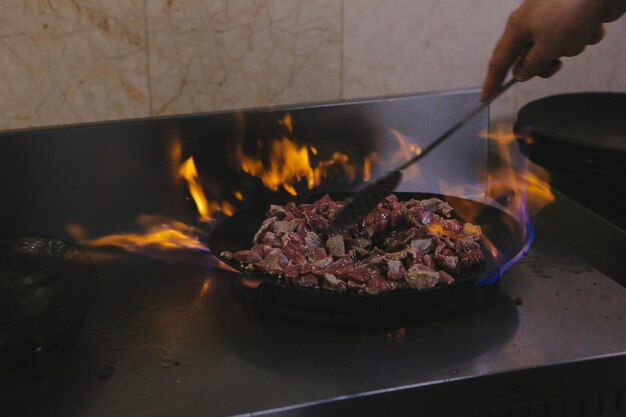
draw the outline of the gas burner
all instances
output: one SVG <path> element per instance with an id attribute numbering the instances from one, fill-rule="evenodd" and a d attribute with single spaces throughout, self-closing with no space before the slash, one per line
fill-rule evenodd
<path id="1" fill-rule="evenodd" d="M 42 340 L 21 345 L 4 348 L 0 349 L 0 393 L 8 388 L 33 378 L 46 377 L 49 365 L 53 363 L 61 356 L 72 348 L 77 342 L 82 331 L 82 320 L 81 323 L 71 327 L 65 331 L 54 335 L 49 336 Z"/>
<path id="2" fill-rule="evenodd" d="M 36 236 L 0 237 L 0 390 L 28 376 L 44 376 L 48 364 L 74 345 L 80 333 L 84 316 L 92 303 L 96 292 L 97 284 L 95 267 L 84 252 L 72 244 L 51 238 Z"/>

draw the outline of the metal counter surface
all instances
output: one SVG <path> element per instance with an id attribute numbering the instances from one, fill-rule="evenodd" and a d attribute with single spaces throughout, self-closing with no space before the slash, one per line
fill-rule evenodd
<path id="1" fill-rule="evenodd" d="M 170 264 L 133 255 L 111 260 L 97 260 L 101 281 L 100 296 L 86 320 L 84 334 L 76 347 L 49 368 L 49 376 L 0 394 L 3 415 L 126 416 L 176 416 L 199 415 L 225 416 L 404 389 L 505 372 L 626 354 L 626 289 L 541 236 L 541 232 L 529 253 L 502 277 L 501 294 L 481 310 L 460 312 L 407 327 L 405 336 L 390 337 L 385 330 L 354 330 L 322 327 L 270 317 L 259 317 L 238 303 L 229 288 L 229 274 L 207 268 L 199 257 L 197 265 Z"/>

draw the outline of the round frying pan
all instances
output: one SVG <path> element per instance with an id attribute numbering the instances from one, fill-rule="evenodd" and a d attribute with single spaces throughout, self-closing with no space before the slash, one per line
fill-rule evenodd
<path id="1" fill-rule="evenodd" d="M 621 227 L 626 227 L 624 212 L 626 208 L 619 197 L 626 192 L 626 93 L 578 93 L 551 96 L 528 103 L 519 112 L 515 128 L 521 152 L 534 162 L 550 172 L 552 186 L 603 216 Z"/>
<path id="2" fill-rule="evenodd" d="M 524 106 L 519 112 L 515 129 L 520 139 L 521 149 L 530 159 L 546 168 L 574 175 L 607 175 L 607 181 L 617 175 L 626 173 L 626 93 L 577 93 L 552 96 L 534 101 Z"/>
<path id="3" fill-rule="evenodd" d="M 489 250 L 485 250 L 486 261 L 455 276 L 455 283 L 422 290 L 398 290 L 376 295 L 361 293 L 342 293 L 283 285 L 274 278 L 257 271 L 251 272 L 244 270 L 237 262 L 219 256 L 224 250 L 233 252 L 251 247 L 252 239 L 265 217 L 269 204 L 286 204 L 288 199 L 278 199 L 249 207 L 228 218 L 215 229 L 209 239 L 209 245 L 213 253 L 223 261 L 241 272 L 241 276 L 234 279 L 233 286 L 238 293 L 262 309 L 292 315 L 311 315 L 321 317 L 357 317 L 360 321 L 377 320 L 390 317 L 407 318 L 411 315 L 439 309 L 455 304 L 472 304 L 486 290 L 495 284 L 503 271 L 524 249 L 524 231 L 515 219 L 497 208 L 471 200 L 425 193 L 395 193 L 401 201 L 412 199 L 441 198 L 453 206 L 456 218 L 468 220 L 481 225 L 484 237 L 497 249 L 498 256 L 493 256 Z M 348 194 L 331 194 L 332 199 L 339 200 L 346 198 Z M 319 196 L 298 203 L 315 201 Z"/>
<path id="4" fill-rule="evenodd" d="M 64 332 L 81 322 L 93 302 L 97 287 L 97 276 L 95 267 L 85 253 L 77 247 L 67 242 L 39 236 L 0 237 L 0 351 L 17 348 L 23 345 L 36 344 L 53 336 Z"/>

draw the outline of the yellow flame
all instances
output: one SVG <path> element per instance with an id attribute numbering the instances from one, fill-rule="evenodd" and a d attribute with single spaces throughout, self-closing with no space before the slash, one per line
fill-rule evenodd
<path id="1" fill-rule="evenodd" d="M 408 137 L 404 135 L 396 129 L 391 128 L 390 131 L 397 140 L 399 145 L 399 147 L 395 154 L 401 156 L 407 160 L 421 153 L 421 148 L 413 143 Z"/>
<path id="2" fill-rule="evenodd" d="M 369 158 L 365 158 L 363 164 L 363 180 L 367 182 L 371 180 L 371 161 Z"/>
<path id="3" fill-rule="evenodd" d="M 208 253 L 208 248 L 203 244 L 200 238 L 204 232 L 180 222 L 160 216 L 140 215 L 137 220 L 137 224 L 143 228 L 145 232 L 139 233 L 113 234 L 90 240 L 86 240 L 86 234 L 82 226 L 74 224 L 67 225 L 66 230 L 85 245 L 91 247 L 113 246 L 118 247 L 130 252 L 140 252 L 144 250 L 159 250 L 190 249 Z"/>
<path id="4" fill-rule="evenodd" d="M 554 196 L 550 187 L 550 179 L 548 173 L 543 169 L 527 161 L 524 167 L 514 167 L 511 148 L 515 147 L 516 136 L 509 127 L 499 126 L 492 133 L 480 135 L 496 143 L 498 150 L 497 154 L 499 159 L 497 166 L 488 173 L 488 185 L 487 194 L 496 198 L 504 195 L 508 196 L 507 206 L 517 213 L 525 209 L 529 214 L 533 214 L 546 205 L 554 201 Z"/>
<path id="5" fill-rule="evenodd" d="M 292 117 L 290 113 L 286 113 L 288 114 L 285 114 L 281 122 L 282 125 L 286 127 L 287 130 L 290 134 L 293 130 L 293 122 Z"/>
<path id="6" fill-rule="evenodd" d="M 179 175 L 187 181 L 190 193 L 196 205 L 201 221 L 209 222 L 213 220 L 213 216 L 215 213 L 220 211 L 229 216 L 235 213 L 234 206 L 227 202 L 214 201 L 210 201 L 207 199 L 201 184 L 193 158 L 194 157 L 190 157 L 179 167 Z"/>
<path id="7" fill-rule="evenodd" d="M 389 164 L 393 167 L 405 162 L 421 153 L 421 148 L 415 144 L 413 140 L 399 131 L 391 127 L 390 131 L 396 140 L 398 145 L 393 154 L 389 159 Z M 421 178 L 422 174 L 417 164 L 413 164 L 405 170 L 405 175 L 413 177 L 415 179 Z"/>
<path id="8" fill-rule="evenodd" d="M 244 196 L 242 192 L 238 191 L 235 191 L 234 194 L 235 198 L 240 201 L 242 201 L 244 200 Z"/>
<path id="9" fill-rule="evenodd" d="M 293 131 L 293 121 L 290 114 L 285 114 L 280 123 L 286 128 L 286 134 L 281 138 L 270 142 L 267 149 L 267 158 L 269 162 L 265 162 L 259 158 L 250 156 L 245 154 L 242 146 L 237 146 L 235 151 L 237 160 L 243 171 L 260 179 L 266 187 L 274 191 L 282 188 L 293 196 L 297 195 L 296 185 L 305 180 L 307 188 L 311 189 L 316 186 L 320 185 L 334 167 L 341 167 L 342 172 L 346 175 L 348 180 L 352 181 L 356 178 L 358 168 L 345 153 L 334 152 L 329 159 L 313 161 L 313 157 L 317 157 L 319 152 L 317 148 L 310 146 L 298 145 L 287 136 Z M 362 176 L 369 178 L 369 164 Z M 263 144 L 257 140 L 258 147 L 263 149 Z"/>

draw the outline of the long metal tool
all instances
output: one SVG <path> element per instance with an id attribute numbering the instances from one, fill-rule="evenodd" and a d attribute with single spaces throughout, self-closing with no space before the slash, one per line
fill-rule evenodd
<path id="1" fill-rule="evenodd" d="M 490 98 L 486 101 L 482 102 L 468 113 L 458 122 L 451 127 L 425 148 L 418 154 L 406 162 L 396 168 L 355 194 L 352 198 L 334 218 L 330 226 L 333 229 L 338 230 L 362 216 L 368 213 L 381 201 L 395 189 L 402 179 L 402 171 L 424 157 L 458 130 L 512 86 L 515 82 L 515 79 L 511 79 L 506 83 Z"/>

